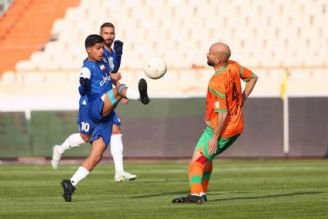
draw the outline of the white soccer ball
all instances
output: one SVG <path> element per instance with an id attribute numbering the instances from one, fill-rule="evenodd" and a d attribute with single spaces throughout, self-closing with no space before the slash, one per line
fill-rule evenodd
<path id="1" fill-rule="evenodd" d="M 165 60 L 161 57 L 152 57 L 148 59 L 147 60 L 144 65 L 144 72 L 146 76 L 152 79 L 158 79 L 164 76 L 167 70 L 167 66 Z"/>

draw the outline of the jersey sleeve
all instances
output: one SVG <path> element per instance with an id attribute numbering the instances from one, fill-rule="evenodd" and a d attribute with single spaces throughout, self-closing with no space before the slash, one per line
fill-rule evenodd
<path id="1" fill-rule="evenodd" d="M 217 112 L 228 112 L 227 108 L 226 97 L 227 91 L 226 86 L 224 82 L 225 82 L 223 78 L 219 76 L 209 87 L 209 91 L 212 93 L 213 97 L 214 111 Z"/>
<path id="2" fill-rule="evenodd" d="M 80 75 L 79 79 L 80 85 L 78 89 L 81 96 L 87 95 L 91 88 L 91 82 L 90 80 L 91 76 L 91 72 L 89 68 L 87 67 L 83 67 L 82 69 L 81 67 Z"/>
<path id="3" fill-rule="evenodd" d="M 248 68 L 244 67 L 239 64 L 238 63 L 239 67 L 240 76 L 242 79 L 242 80 L 246 82 L 253 78 L 257 77 L 256 74 L 255 74 L 250 70 Z"/>
<path id="4" fill-rule="evenodd" d="M 112 71 L 112 73 L 117 73 L 120 67 L 121 63 L 121 55 L 117 55 L 115 54 L 114 58 L 113 62 L 114 60 L 114 67 Z"/>
<path id="5" fill-rule="evenodd" d="M 80 78 L 89 79 L 91 78 L 91 72 L 89 68 L 85 67 L 83 67 L 82 69 L 81 67 Z"/>

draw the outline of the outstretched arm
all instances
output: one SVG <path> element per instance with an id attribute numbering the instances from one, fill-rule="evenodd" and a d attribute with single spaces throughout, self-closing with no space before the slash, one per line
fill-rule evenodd
<path id="1" fill-rule="evenodd" d="M 121 62 L 121 58 L 123 51 L 123 42 L 118 40 L 117 39 L 114 43 L 114 49 L 115 55 L 114 64 L 114 68 L 112 72 L 114 73 L 118 71 L 120 67 Z"/>

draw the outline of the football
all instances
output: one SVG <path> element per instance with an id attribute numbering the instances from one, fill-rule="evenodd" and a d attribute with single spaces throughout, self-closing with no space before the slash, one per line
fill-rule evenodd
<path id="1" fill-rule="evenodd" d="M 164 76 L 167 70 L 167 66 L 165 60 L 161 57 L 154 57 L 147 59 L 147 60 L 144 65 L 144 72 L 146 76 L 152 79 L 158 79 Z"/>

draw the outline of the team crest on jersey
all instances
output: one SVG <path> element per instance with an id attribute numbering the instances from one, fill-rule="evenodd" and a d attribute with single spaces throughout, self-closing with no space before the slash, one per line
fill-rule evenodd
<path id="1" fill-rule="evenodd" d="M 100 66 L 100 70 L 103 71 L 105 71 L 106 67 L 102 64 Z"/>
<path id="2" fill-rule="evenodd" d="M 214 104 L 214 108 L 217 109 L 221 108 L 220 107 L 220 105 L 219 101 L 216 101 Z"/>

